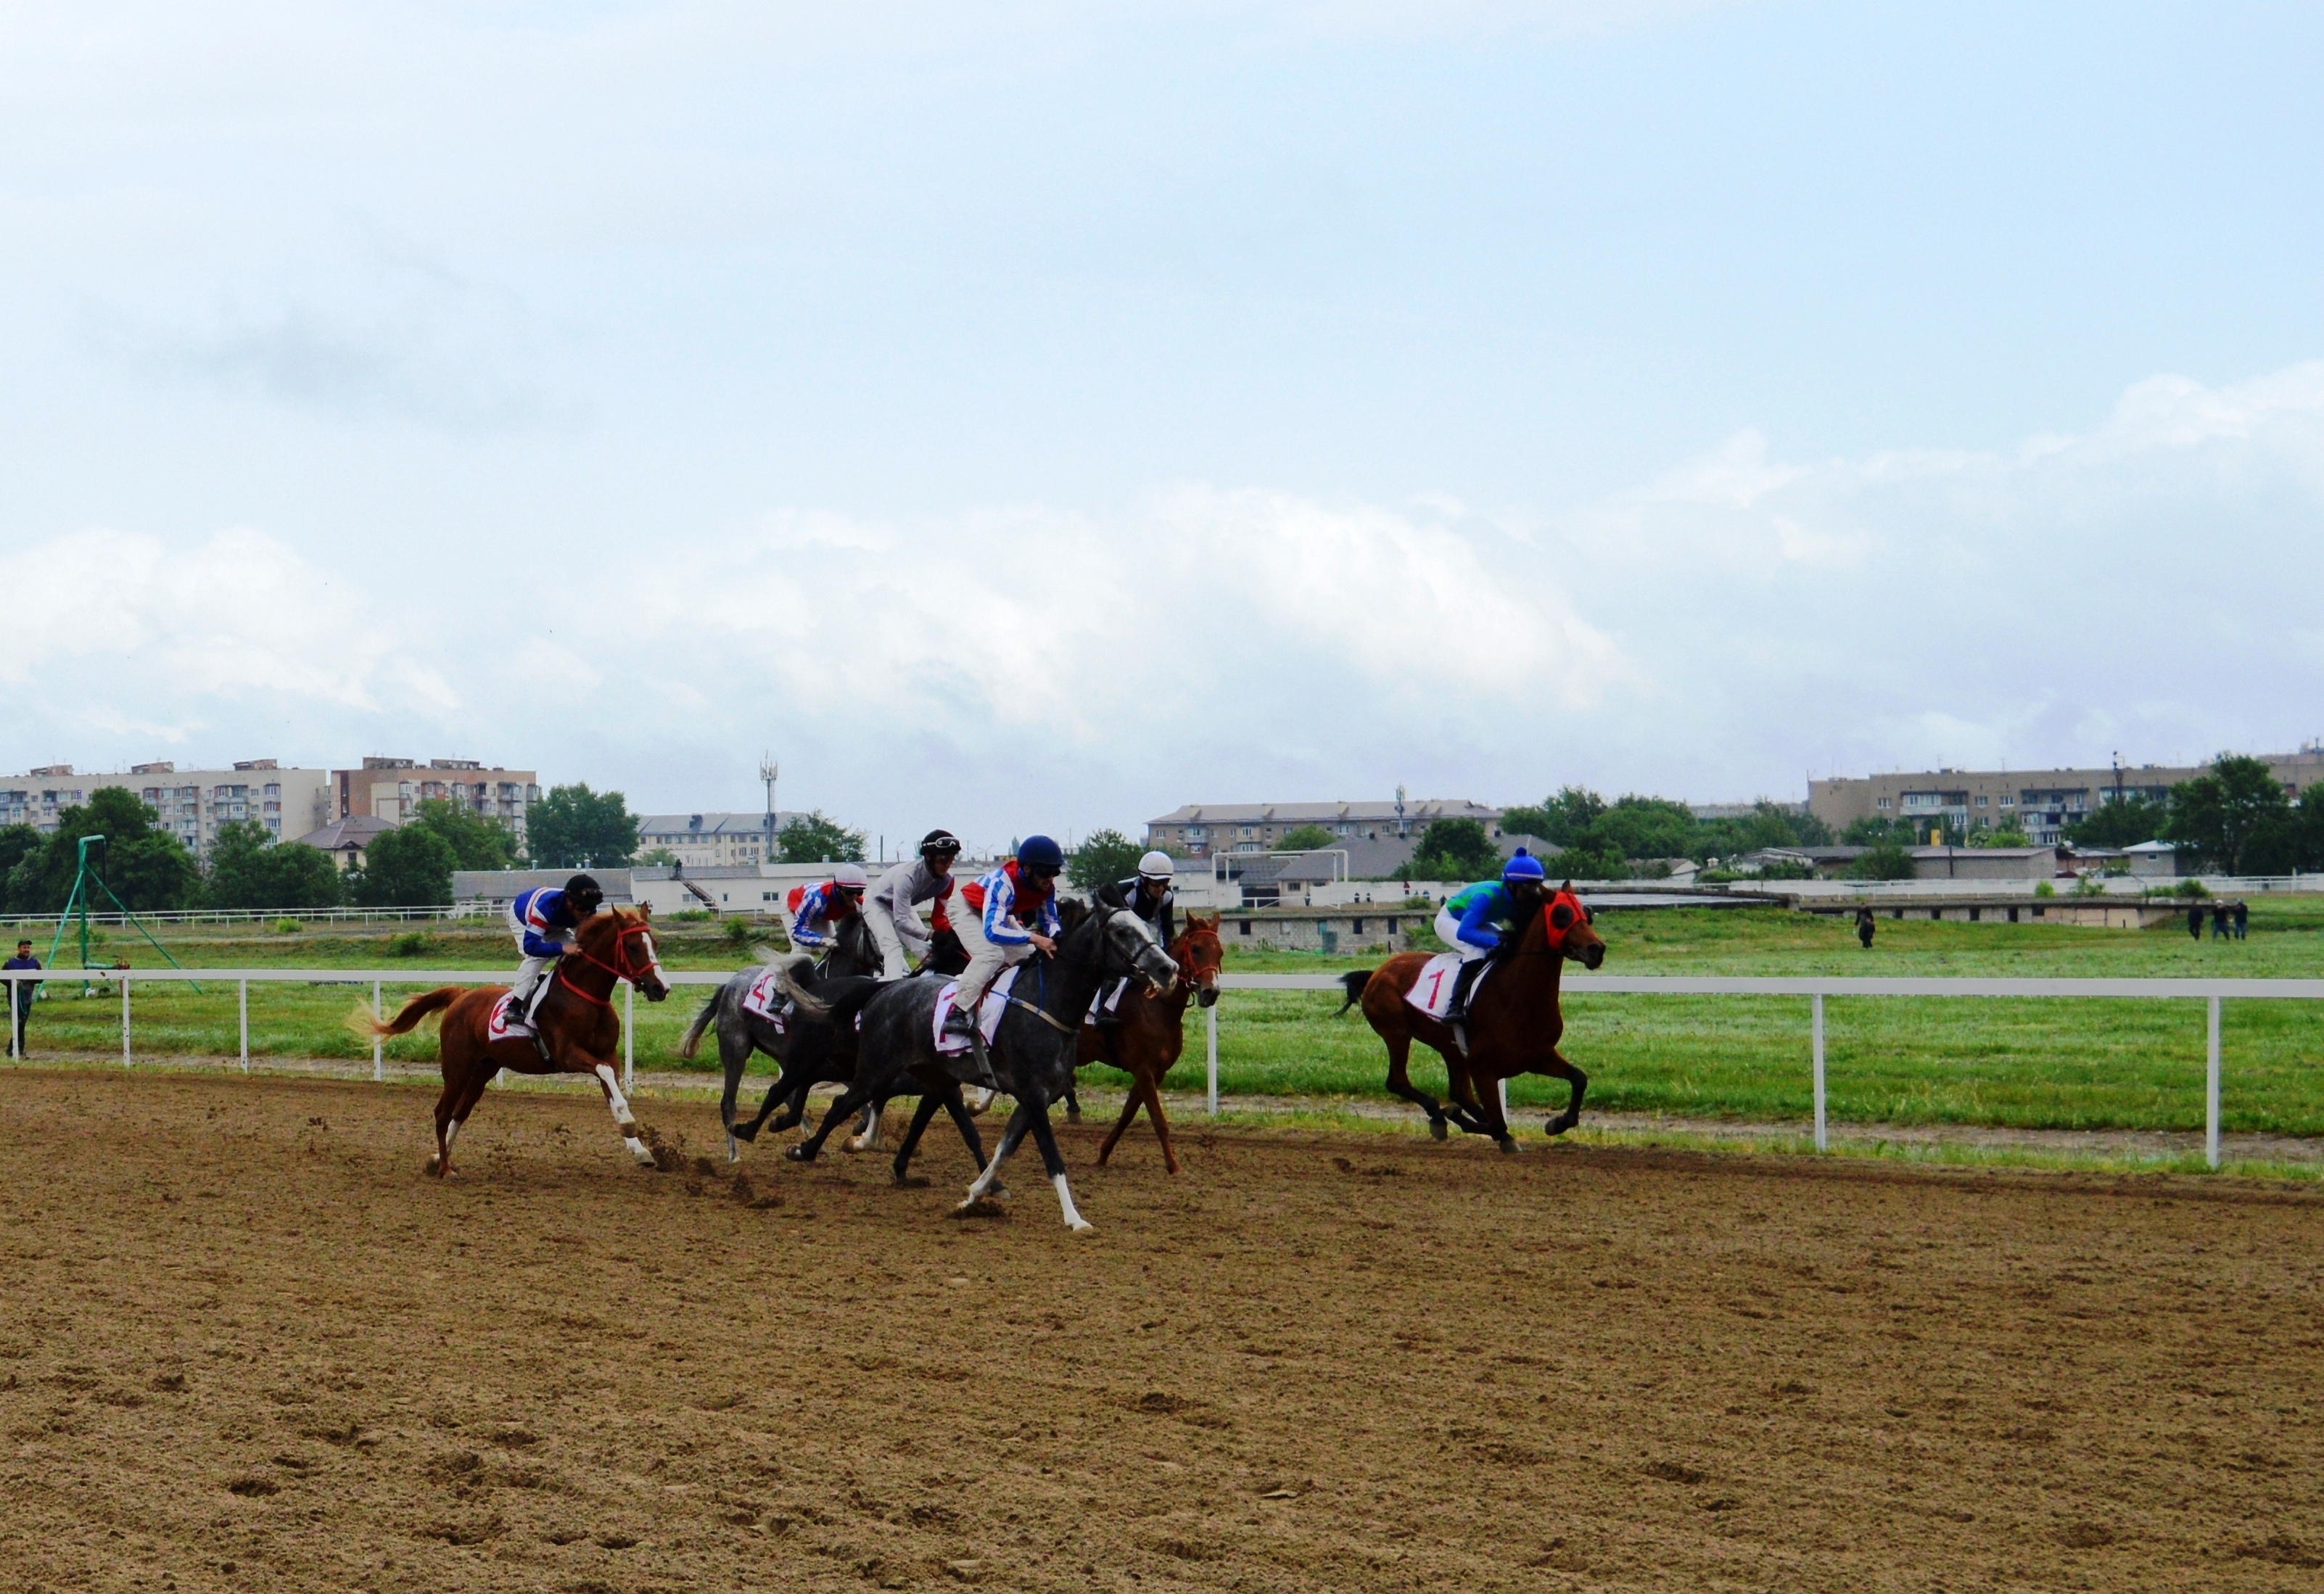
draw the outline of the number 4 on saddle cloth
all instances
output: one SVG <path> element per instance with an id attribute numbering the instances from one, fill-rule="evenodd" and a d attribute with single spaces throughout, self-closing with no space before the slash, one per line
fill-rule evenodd
<path id="1" fill-rule="evenodd" d="M 1406 1000 L 1421 1013 L 1442 1021 L 1450 1010 L 1461 960 L 1457 954 L 1448 953 L 1435 955 L 1424 964 L 1413 986 L 1406 993 Z M 1480 971 L 1469 994 L 1472 1009 L 1477 994 L 1492 972 L 1489 963 L 1485 970 Z"/>
<path id="2" fill-rule="evenodd" d="M 742 1000 L 744 1010 L 765 1020 L 779 1033 L 786 1031 L 793 1013 L 792 1005 L 780 990 L 777 969 L 770 967 L 763 970 L 752 983 Z"/>

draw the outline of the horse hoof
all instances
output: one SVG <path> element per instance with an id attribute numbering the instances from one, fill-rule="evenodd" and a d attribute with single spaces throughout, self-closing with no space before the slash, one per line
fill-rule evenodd
<path id="1" fill-rule="evenodd" d="M 925 1175 L 911 1175 L 899 1173 L 894 1175 L 894 1184 L 898 1188 L 915 1189 L 929 1187 L 931 1181 L 929 1177 Z"/>
<path id="2" fill-rule="evenodd" d="M 1513 1155 L 1519 1154 L 1523 1148 L 1514 1138 L 1505 1135 L 1497 1143 L 1499 1150 L 1505 1155 Z"/>
<path id="3" fill-rule="evenodd" d="M 1440 1142 L 1446 1141 L 1449 1133 L 1446 1120 L 1440 1117 L 1430 1119 L 1429 1130 L 1432 1138 Z"/>
<path id="4" fill-rule="evenodd" d="M 730 1166 L 740 1162 L 740 1142 L 731 1131 L 726 1136 L 726 1148 Z"/>
<path id="5" fill-rule="evenodd" d="M 445 1173 L 441 1156 L 432 1153 L 425 1162 L 423 1171 L 428 1175 L 441 1178 Z"/>
<path id="6" fill-rule="evenodd" d="M 1072 1232 L 1077 1235 L 1086 1235 L 1095 1232 L 1095 1226 L 1088 1221 L 1076 1220 L 1066 1225 Z"/>
<path id="7" fill-rule="evenodd" d="M 1069 1125 L 1081 1123 L 1082 1116 L 1077 1107 L 1068 1107 L 1066 1120 Z"/>
<path id="8" fill-rule="evenodd" d="M 802 1143 L 787 1148 L 784 1154 L 787 1159 L 798 1163 L 806 1163 L 813 1159 L 806 1146 Z"/>
<path id="9" fill-rule="evenodd" d="M 1545 1120 L 1545 1129 L 1547 1136 L 1552 1138 L 1558 1138 L 1576 1126 L 1579 1118 L 1565 1115 Z"/>

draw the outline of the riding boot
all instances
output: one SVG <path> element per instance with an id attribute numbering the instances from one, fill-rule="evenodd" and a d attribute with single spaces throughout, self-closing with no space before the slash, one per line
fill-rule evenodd
<path id="1" fill-rule="evenodd" d="M 1478 958 L 1462 963 L 1457 971 L 1454 989 L 1444 1021 L 1449 1025 L 1464 1024 L 1468 1017 L 1468 998 L 1471 988 L 1490 959 Z"/>

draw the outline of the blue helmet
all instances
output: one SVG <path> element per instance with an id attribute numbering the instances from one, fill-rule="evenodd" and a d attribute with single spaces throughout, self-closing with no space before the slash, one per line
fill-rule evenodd
<path id="1" fill-rule="evenodd" d="M 1530 854 L 1526 849 L 1520 846 L 1506 864 L 1501 876 L 1504 884 L 1526 882 L 1540 883 L 1545 881 L 1545 871 L 1540 861 Z"/>
<path id="2" fill-rule="evenodd" d="M 1017 860 L 1022 868 L 1045 870 L 1054 872 L 1063 870 L 1064 852 L 1055 840 L 1040 834 L 1025 837 L 1017 850 Z"/>

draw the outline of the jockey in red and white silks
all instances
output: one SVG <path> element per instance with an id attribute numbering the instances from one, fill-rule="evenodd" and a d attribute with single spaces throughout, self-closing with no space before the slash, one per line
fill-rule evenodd
<path id="1" fill-rule="evenodd" d="M 1036 950 L 1052 954 L 1061 926 L 1055 902 L 1055 882 L 1063 867 L 1063 850 L 1050 838 L 1038 834 L 1026 837 L 1014 858 L 959 890 L 963 910 L 951 913 L 951 922 L 969 957 L 968 967 L 959 975 L 954 1007 L 945 1022 L 945 1031 L 974 1037 L 976 1006 L 1001 968 L 1028 959 Z"/>

